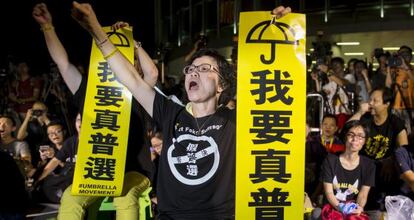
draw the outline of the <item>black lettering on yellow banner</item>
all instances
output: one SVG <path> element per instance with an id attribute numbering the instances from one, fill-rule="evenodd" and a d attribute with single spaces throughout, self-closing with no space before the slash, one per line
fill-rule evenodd
<path id="1" fill-rule="evenodd" d="M 269 12 L 243 12 L 240 16 L 238 55 L 237 128 L 236 177 L 236 219 L 272 219 L 276 220 L 289 219 L 303 219 L 304 187 L 305 122 L 306 96 L 305 19 L 304 15 L 291 13 L 279 20 L 273 20 Z"/>
<path id="2" fill-rule="evenodd" d="M 131 111 L 131 93 L 121 84 L 116 79 L 115 75 L 94 42 L 93 41 L 92 45 L 87 88 L 83 113 L 81 130 L 72 190 L 72 194 L 77 195 L 108 196 L 117 196 L 121 194 L 123 184 L 129 128 L 129 124 Z M 134 62 L 134 46 L 132 33 L 132 29 L 126 28 L 113 32 L 110 27 L 104 27 L 109 39 L 130 62 Z"/>

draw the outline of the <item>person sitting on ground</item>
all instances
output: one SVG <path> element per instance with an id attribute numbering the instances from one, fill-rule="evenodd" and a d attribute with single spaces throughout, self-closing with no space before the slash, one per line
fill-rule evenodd
<path id="1" fill-rule="evenodd" d="M 65 132 L 66 132 L 63 126 L 60 122 L 56 121 L 51 121 L 47 126 L 47 133 L 49 140 L 51 144 L 49 145 L 41 145 L 39 149 L 39 153 L 41 160 L 38 165 L 38 167 L 42 166 L 46 164 L 50 161 L 50 159 L 54 157 L 54 156 L 62 147 L 66 137 L 65 136 Z"/>
<path id="2" fill-rule="evenodd" d="M 363 213 L 367 200 L 368 194 L 370 189 L 375 183 L 375 166 L 373 161 L 366 157 L 358 155 L 365 143 L 368 133 L 367 129 L 361 122 L 355 121 L 349 124 L 344 132 L 346 135 L 345 140 L 345 151 L 338 156 L 331 154 L 327 156 L 322 166 L 322 176 L 321 180 L 323 181 L 325 196 L 328 203 L 324 207 L 322 211 L 322 219 L 351 219 L 361 219 L 370 219 Z M 339 217 L 346 216 L 344 218 Z"/>
<path id="3" fill-rule="evenodd" d="M 20 141 L 15 138 L 12 133 L 16 130 L 16 126 L 15 122 L 13 118 L 9 116 L 4 115 L 0 117 L 0 147 L 1 151 L 8 153 L 17 162 L 22 173 L 26 177 L 32 169 L 31 160 L 32 156 L 27 143 L 23 141 Z"/>
<path id="4" fill-rule="evenodd" d="M 305 161 L 307 173 L 307 180 L 311 182 L 306 182 L 305 191 L 311 196 L 311 200 L 316 204 L 319 196 L 322 195 L 322 191 L 323 187 L 320 181 L 320 175 L 321 167 L 322 163 L 328 154 L 331 153 L 335 154 L 342 153 L 345 149 L 343 142 L 339 139 L 336 133 L 338 129 L 335 116 L 330 114 L 326 114 L 323 118 L 321 126 L 321 134 L 313 137 L 306 141 L 306 152 Z"/>
<path id="5" fill-rule="evenodd" d="M 55 203 L 59 203 L 62 196 L 67 187 L 71 185 L 73 180 L 74 168 L 76 161 L 77 149 L 78 151 L 79 136 L 81 124 L 81 116 L 82 115 L 78 114 L 75 120 L 75 126 L 77 133 L 71 137 L 64 141 L 62 148 L 54 154 L 54 157 L 47 163 L 39 177 L 35 181 L 35 186 L 39 186 L 44 179 L 44 181 L 41 187 L 44 194 L 48 200 Z M 54 173 L 55 170 L 60 167 L 60 173 Z"/>
<path id="6" fill-rule="evenodd" d="M 368 127 L 369 132 L 366 138 L 366 143 L 360 153 L 375 161 L 376 167 L 376 179 L 375 186 L 370 192 L 369 200 L 366 208 L 370 213 L 371 217 L 380 215 L 380 211 L 385 211 L 385 196 L 395 194 L 399 192 L 400 184 L 397 180 L 399 179 L 395 164 L 394 151 L 399 147 L 408 144 L 408 138 L 404 123 L 398 116 L 391 114 L 390 109 L 393 102 L 393 91 L 389 88 L 375 88 L 370 94 L 370 99 L 369 103 L 361 103 L 358 111 L 350 118 L 348 123 L 355 120 L 360 121 Z"/>

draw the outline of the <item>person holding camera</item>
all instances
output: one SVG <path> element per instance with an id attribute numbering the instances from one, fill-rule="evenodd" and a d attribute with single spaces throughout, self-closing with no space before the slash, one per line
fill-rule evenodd
<path id="1" fill-rule="evenodd" d="M 373 73 L 371 77 L 371 82 L 372 88 L 376 88 L 385 87 L 386 78 L 387 74 L 387 62 L 390 55 L 389 52 L 385 53 L 384 52 L 382 48 L 377 48 L 372 52 L 371 56 L 370 69 L 371 70 L 373 65 L 374 59 L 376 59 L 379 65 L 379 66 Z"/>
<path id="2" fill-rule="evenodd" d="M 194 53 L 203 48 L 206 48 L 207 46 L 207 36 L 203 34 L 205 33 L 200 33 L 198 37 L 193 46 L 193 49 L 185 56 L 184 61 L 187 62 L 189 61 Z"/>
<path id="3" fill-rule="evenodd" d="M 408 135 L 412 134 L 414 114 L 414 72 L 413 67 L 410 63 L 412 59 L 412 50 L 410 47 L 403 45 L 405 46 L 401 46 L 397 53 L 388 60 L 388 66 L 390 67 L 387 71 L 386 86 L 394 90 L 395 96 L 395 101 L 392 107 L 393 113 L 397 115 L 404 120 Z"/>
<path id="4" fill-rule="evenodd" d="M 25 140 L 29 145 L 31 152 L 38 152 L 40 145 L 49 145 L 49 142 L 47 134 L 47 127 L 51 120 L 47 117 L 48 110 L 47 106 L 43 103 L 37 100 L 33 105 L 31 109 L 28 110 L 24 120 L 19 129 L 17 135 L 17 140 Z M 40 160 L 39 154 L 33 154 L 32 165 L 36 166 Z"/>
<path id="5" fill-rule="evenodd" d="M 319 71 L 325 76 L 326 75 L 329 81 L 326 85 L 322 85 L 322 89 L 327 97 L 327 105 L 329 109 L 328 112 L 336 116 L 339 130 L 343 127 L 344 124 L 350 116 L 351 112 L 348 103 L 351 101 L 347 94 L 345 86 L 349 84 L 349 80 L 345 78 L 344 65 L 344 60 L 339 57 L 332 58 L 329 66 L 325 64 L 319 64 L 318 67 Z"/>

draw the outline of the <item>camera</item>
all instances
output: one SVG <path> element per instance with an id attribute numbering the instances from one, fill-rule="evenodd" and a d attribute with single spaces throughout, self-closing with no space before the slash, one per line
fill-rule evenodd
<path id="1" fill-rule="evenodd" d="M 401 57 L 397 55 L 392 55 L 394 56 L 389 57 L 388 62 L 388 66 L 391 67 L 398 67 L 402 65 L 402 61 Z"/>
<path id="2" fill-rule="evenodd" d="M 383 48 L 375 48 L 374 51 L 374 56 L 376 59 L 380 59 L 379 58 L 383 53 L 384 55 L 384 51 Z"/>
<path id="3" fill-rule="evenodd" d="M 43 114 L 43 110 L 33 110 L 32 115 L 38 117 L 42 115 Z"/>

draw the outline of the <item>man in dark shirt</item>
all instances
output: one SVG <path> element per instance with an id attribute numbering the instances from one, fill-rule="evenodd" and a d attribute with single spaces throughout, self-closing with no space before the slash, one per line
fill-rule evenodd
<path id="1" fill-rule="evenodd" d="M 404 121 L 389 112 L 393 102 L 393 93 L 391 89 L 387 88 L 377 88 L 371 92 L 369 103 L 362 103 L 357 113 L 352 116 L 349 121 L 356 120 L 360 120 L 369 128 L 369 132 L 367 136 L 367 140 L 365 145 L 361 151 L 361 154 L 373 159 L 376 163 L 376 187 L 370 192 L 370 196 L 368 198 L 367 210 L 377 210 L 383 208 L 384 196 L 399 192 L 399 187 L 398 178 L 395 166 L 395 159 L 393 156 L 395 150 L 399 147 L 408 144 L 408 140 L 406 130 L 404 126 Z"/>

